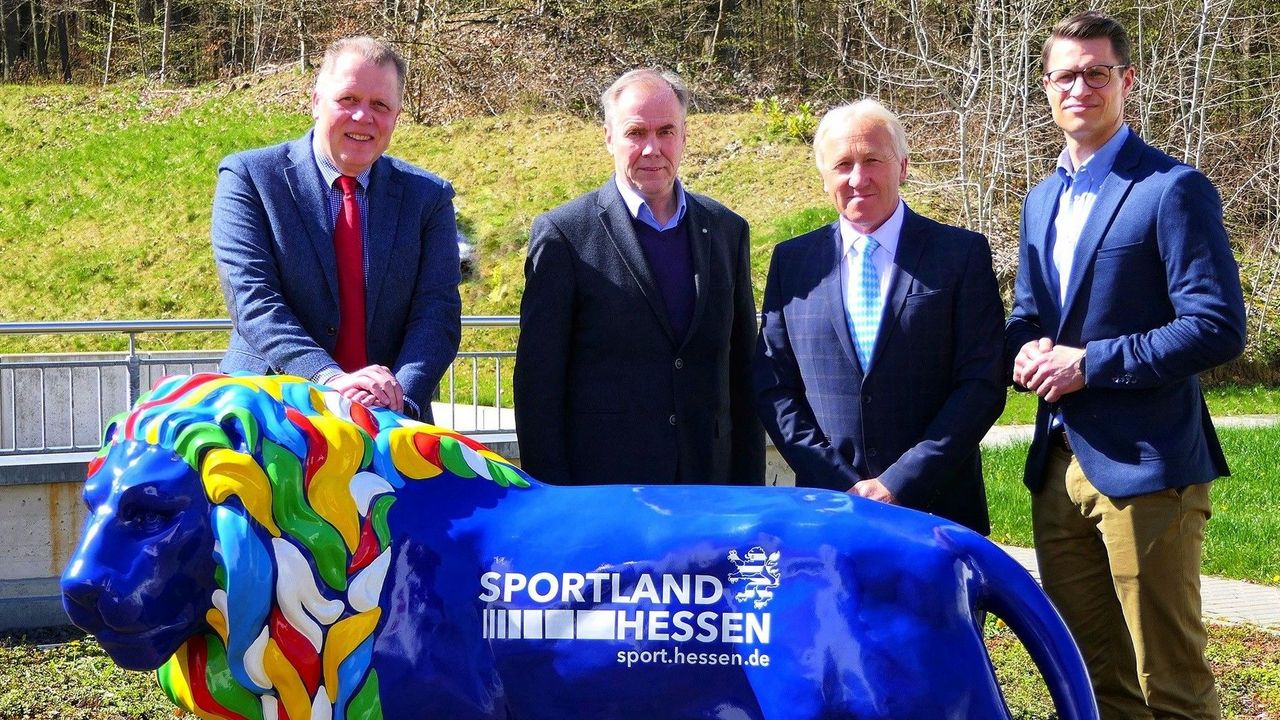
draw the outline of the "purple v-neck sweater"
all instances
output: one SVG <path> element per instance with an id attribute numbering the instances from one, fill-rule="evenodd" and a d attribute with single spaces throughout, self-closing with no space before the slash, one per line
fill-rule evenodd
<path id="1" fill-rule="evenodd" d="M 678 344 L 684 340 L 691 324 L 695 300 L 695 291 L 691 252 L 688 229 L 687 215 L 676 226 L 665 231 L 658 231 L 645 223 L 633 218 L 632 223 L 642 249 L 649 263 L 666 308 L 669 322 Z"/>

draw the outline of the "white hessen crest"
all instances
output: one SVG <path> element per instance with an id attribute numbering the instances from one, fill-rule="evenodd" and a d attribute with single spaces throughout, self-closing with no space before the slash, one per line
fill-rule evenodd
<path id="1" fill-rule="evenodd" d="M 736 550 L 731 550 L 727 557 L 738 568 L 727 577 L 730 584 L 744 582 L 746 586 L 734 596 L 739 603 L 754 600 L 755 609 L 763 609 L 773 598 L 774 590 L 780 583 L 780 574 L 778 568 L 779 550 L 767 555 L 761 546 L 753 546 L 741 558 Z"/>

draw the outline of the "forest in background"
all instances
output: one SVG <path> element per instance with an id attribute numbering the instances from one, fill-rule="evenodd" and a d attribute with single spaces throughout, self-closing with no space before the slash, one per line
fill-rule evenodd
<path id="1" fill-rule="evenodd" d="M 657 63 L 679 71 L 694 89 L 697 112 L 742 110 L 762 102 L 784 131 L 803 139 L 823 110 L 834 102 L 874 95 L 904 116 L 912 146 L 912 160 L 953 221 L 988 234 L 1005 285 L 1015 270 L 1019 206 L 1028 186 L 1046 173 L 1061 144 L 1040 88 L 1040 47 L 1054 21 L 1082 6 L 1051 0 L 374 0 L 335 3 L 300 0 L 0 0 L 3 76 L 5 82 L 101 84 L 142 77 L 162 86 L 224 81 L 294 63 L 309 67 L 332 38 L 363 31 L 392 40 L 411 63 L 405 109 L 415 121 L 432 124 L 511 111 L 563 111 L 589 117 L 596 113 L 596 95 L 621 69 Z M 1129 102 L 1129 120 L 1149 141 L 1206 172 L 1218 187 L 1249 302 L 1250 356 L 1260 364 L 1280 369 L 1280 9 L 1274 0 L 1160 0 L 1147 4 L 1108 2 L 1098 6 L 1123 20 L 1131 31 L 1138 82 Z"/>

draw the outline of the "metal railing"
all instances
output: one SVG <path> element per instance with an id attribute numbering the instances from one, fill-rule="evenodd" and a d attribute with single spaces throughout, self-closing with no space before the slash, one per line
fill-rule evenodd
<path id="1" fill-rule="evenodd" d="M 0 457 L 96 451 L 108 420 L 131 406 L 141 392 L 165 375 L 216 370 L 222 351 L 149 351 L 142 349 L 139 335 L 230 331 L 231 325 L 227 319 L 31 322 L 0 323 L 0 336 L 65 334 L 126 335 L 127 351 L 0 356 Z M 474 337 L 479 329 L 518 329 L 518 318 L 511 316 L 463 316 L 463 347 L 441 383 L 433 407 L 436 423 L 473 433 L 514 433 L 511 389 L 512 349 L 477 349 L 472 343 L 493 342 L 493 337 Z M 500 344 L 514 348 L 515 336 Z"/>

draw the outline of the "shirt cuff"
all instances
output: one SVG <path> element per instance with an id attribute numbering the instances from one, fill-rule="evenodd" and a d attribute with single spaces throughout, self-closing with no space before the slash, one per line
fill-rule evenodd
<path id="1" fill-rule="evenodd" d="M 332 364 L 321 369 L 314 374 L 310 379 L 314 383 L 327 386 L 334 380 L 344 374 L 340 367 L 336 364 Z"/>

